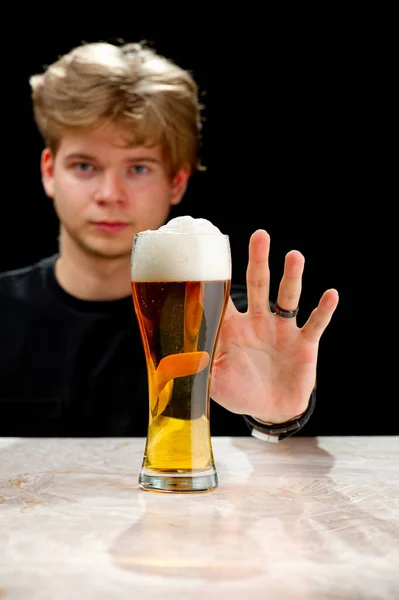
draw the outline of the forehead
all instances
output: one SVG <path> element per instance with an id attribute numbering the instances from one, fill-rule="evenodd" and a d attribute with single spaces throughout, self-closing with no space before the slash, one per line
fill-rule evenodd
<path id="1" fill-rule="evenodd" d="M 111 124 L 107 124 L 93 130 L 89 129 L 82 129 L 65 132 L 60 141 L 57 154 L 63 157 L 72 154 L 86 154 L 100 159 L 104 158 L 108 159 L 111 157 L 116 160 L 123 160 L 147 157 L 163 164 L 163 152 L 160 145 L 146 146 L 129 146 L 127 133 L 122 127 Z"/>

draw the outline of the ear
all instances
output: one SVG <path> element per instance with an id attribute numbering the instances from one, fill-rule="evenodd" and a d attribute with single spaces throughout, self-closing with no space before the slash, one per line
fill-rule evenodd
<path id="1" fill-rule="evenodd" d="M 179 170 L 173 178 L 171 184 L 171 197 L 170 202 L 171 206 L 179 204 L 187 188 L 188 183 L 190 175 L 190 167 L 184 167 Z"/>
<path id="2" fill-rule="evenodd" d="M 54 179 L 53 175 L 54 165 L 54 157 L 51 151 L 47 148 L 42 151 L 40 167 L 42 176 L 42 182 L 45 192 L 48 197 L 53 198 L 54 196 Z"/>

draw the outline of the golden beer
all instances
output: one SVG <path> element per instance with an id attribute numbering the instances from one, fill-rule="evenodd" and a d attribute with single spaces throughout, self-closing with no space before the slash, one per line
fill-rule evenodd
<path id="1" fill-rule="evenodd" d="M 194 242 L 195 236 L 182 242 L 180 238 L 191 234 L 163 234 L 158 231 L 142 247 L 143 252 L 139 252 L 138 238 L 144 234 L 137 234 L 133 247 L 132 260 L 132 296 L 143 343 L 147 368 L 149 399 L 148 433 L 139 483 L 145 489 L 153 489 L 161 491 L 200 491 L 214 488 L 218 484 L 211 443 L 209 390 L 211 370 L 216 342 L 230 292 L 230 260 L 228 240 L 222 234 L 224 252 L 223 256 L 211 255 L 212 243 L 209 248 L 206 239 L 202 235 L 202 252 Z M 152 248 L 151 239 L 162 253 L 159 259 L 165 276 L 157 269 L 157 281 L 151 280 L 153 265 L 146 270 L 143 263 L 151 257 Z M 173 262 L 183 261 L 188 261 L 190 268 L 173 268 Z M 178 236 L 162 244 L 158 236 Z M 214 264 L 222 260 L 223 269 L 215 269 Z M 224 274 L 224 279 L 205 278 L 210 275 L 217 276 Z M 203 275 L 204 279 L 187 277 L 194 274 Z M 205 261 L 205 266 L 199 268 L 198 260 Z M 185 275 L 181 280 L 174 276 Z M 188 250 L 192 251 L 190 255 L 184 254 Z"/>

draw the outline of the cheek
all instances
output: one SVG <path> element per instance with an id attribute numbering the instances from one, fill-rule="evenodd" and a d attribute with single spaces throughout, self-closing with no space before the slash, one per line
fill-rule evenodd
<path id="1" fill-rule="evenodd" d="M 163 188 L 151 188 L 151 190 L 146 190 L 146 194 L 136 194 L 132 196 L 129 208 L 130 217 L 138 229 L 149 229 L 158 228 L 166 219 L 170 211 L 170 197 L 167 190 Z"/>
<path id="2" fill-rule="evenodd" d="M 76 217 L 85 210 L 85 206 L 87 205 L 87 196 L 88 198 L 87 190 L 84 194 L 82 191 L 81 186 L 70 184 L 62 184 L 58 183 L 55 187 L 54 204 L 57 213 L 67 218 Z"/>
<path id="3" fill-rule="evenodd" d="M 132 213 L 140 216 L 143 218 L 157 221 L 170 211 L 170 202 L 168 197 L 165 193 L 161 194 L 158 190 L 142 198 L 138 201 L 136 200 L 132 205 Z"/>
<path id="4" fill-rule="evenodd" d="M 141 207 L 149 212 L 155 211 L 159 211 L 163 212 L 170 205 L 171 191 L 169 186 L 162 180 L 157 180 L 152 182 L 147 185 L 138 186 L 132 193 L 133 204 Z"/>

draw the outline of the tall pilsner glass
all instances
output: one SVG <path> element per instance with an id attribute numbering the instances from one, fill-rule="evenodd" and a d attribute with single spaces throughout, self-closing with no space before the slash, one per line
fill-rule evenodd
<path id="1" fill-rule="evenodd" d="M 210 434 L 210 383 L 215 347 L 230 292 L 231 280 L 231 259 L 229 237 L 221 233 L 161 231 L 161 230 L 136 233 L 133 244 L 131 267 L 132 292 L 135 311 L 138 319 L 147 365 L 149 399 L 149 418 L 146 445 L 138 484 L 142 489 L 169 492 L 191 492 L 212 490 L 218 485 Z"/>

